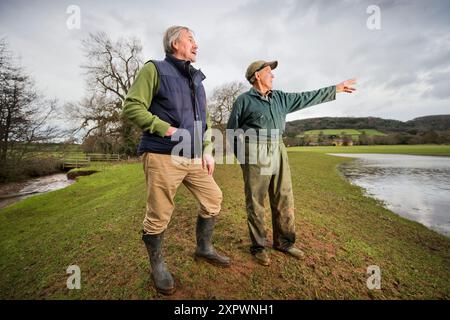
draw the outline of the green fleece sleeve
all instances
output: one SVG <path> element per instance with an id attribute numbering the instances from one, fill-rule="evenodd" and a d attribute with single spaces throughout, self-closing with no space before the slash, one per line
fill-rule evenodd
<path id="1" fill-rule="evenodd" d="M 331 86 L 312 91 L 303 92 L 299 93 L 283 93 L 283 103 L 284 109 L 286 114 L 297 111 L 304 108 L 323 103 L 335 100 L 336 96 L 336 86 Z"/>
<path id="2" fill-rule="evenodd" d="M 154 96 L 156 95 L 159 87 L 159 76 L 156 68 L 153 63 L 147 63 L 142 67 L 128 92 L 123 105 L 122 115 L 127 118 L 144 131 L 157 134 L 163 137 L 169 128 L 170 124 L 162 120 L 157 116 L 152 114 L 148 109 Z"/>
<path id="3" fill-rule="evenodd" d="M 212 128 L 212 124 L 210 115 L 208 109 L 206 109 L 206 130 L 204 135 L 203 146 L 203 154 L 207 154 L 212 155 L 213 148 L 214 146 L 211 140 L 212 140 L 212 131 L 211 133 Z"/>

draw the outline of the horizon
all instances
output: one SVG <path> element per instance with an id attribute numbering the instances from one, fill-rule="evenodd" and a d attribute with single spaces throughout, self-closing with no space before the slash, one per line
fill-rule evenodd
<path id="1" fill-rule="evenodd" d="M 421 118 L 431 117 L 435 117 L 450 116 L 450 112 L 449 114 L 441 114 L 425 115 L 416 117 L 406 120 L 402 120 L 385 118 L 373 116 L 348 116 L 332 117 L 328 116 L 314 117 L 301 119 L 297 119 L 286 121 L 289 122 L 298 121 L 314 119 L 325 118 L 377 118 L 385 120 L 392 120 L 397 121 L 406 122 L 414 120 Z"/>

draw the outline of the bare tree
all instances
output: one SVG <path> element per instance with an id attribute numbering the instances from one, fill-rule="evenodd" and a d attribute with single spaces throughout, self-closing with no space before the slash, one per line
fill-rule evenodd
<path id="1" fill-rule="evenodd" d="M 108 152 L 122 152 L 128 154 L 134 154 L 140 131 L 135 128 L 128 119 L 121 117 L 122 105 L 127 93 L 137 74 L 143 62 L 141 57 L 142 47 L 139 40 L 135 38 L 123 39 L 113 42 L 105 32 L 90 34 L 88 38 L 82 41 L 87 63 L 83 65 L 89 90 L 86 98 L 75 104 L 68 104 L 66 108 L 71 119 L 78 120 L 78 131 L 84 131 L 84 140 L 89 139 L 89 145 L 95 146 L 97 151 Z M 100 143 L 94 143 L 97 139 Z"/>
<path id="2" fill-rule="evenodd" d="M 212 96 L 208 102 L 208 110 L 209 110 L 212 123 L 212 126 L 222 131 L 223 135 L 225 133 L 226 125 L 232 109 L 235 99 L 248 88 L 241 82 L 232 82 L 223 85 L 215 89 Z"/>
<path id="3" fill-rule="evenodd" d="M 7 47 L 6 41 L 4 39 L 0 41 L 0 161 L 3 167 L 15 167 L 19 166 L 25 155 L 31 151 L 35 151 L 40 144 L 47 142 L 57 137 L 59 132 L 56 127 L 49 124 L 49 118 L 54 112 L 56 105 L 56 100 L 46 100 L 35 88 L 34 82 L 15 61 Z"/>
<path id="4" fill-rule="evenodd" d="M 88 38 L 82 41 L 82 43 L 88 63 L 82 67 L 86 69 L 89 83 L 97 90 L 105 94 L 109 93 L 123 101 L 143 62 L 141 57 L 142 49 L 140 42 L 137 38 L 121 39 L 114 43 L 105 32 L 100 32 L 95 34 L 91 34 Z"/>
<path id="5" fill-rule="evenodd" d="M 5 38 L 1 38 L 0 41 L 0 68 L 1 72 L 3 72 L 3 68 L 6 62 L 8 56 L 7 51 L 7 45 L 6 40 Z M 0 82 L 2 79 L 3 78 L 0 78 Z M 1 77 L 2 75 L 2 74 L 0 75 Z"/>

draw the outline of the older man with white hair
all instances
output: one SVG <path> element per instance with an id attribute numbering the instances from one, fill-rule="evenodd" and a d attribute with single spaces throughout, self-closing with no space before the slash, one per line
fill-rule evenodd
<path id="1" fill-rule="evenodd" d="M 270 258 L 266 249 L 267 234 L 265 227 L 265 213 L 264 200 L 268 193 L 272 215 L 273 235 L 273 248 L 296 258 L 303 258 L 304 252 L 294 246 L 296 240 L 294 208 L 294 200 L 290 169 L 286 149 L 280 138 L 285 128 L 285 123 L 287 114 L 319 104 L 335 100 L 336 94 L 341 92 L 352 93 L 354 89 L 355 79 L 347 80 L 339 84 L 308 92 L 288 93 L 278 90 L 272 90 L 273 71 L 277 66 L 279 62 L 258 60 L 249 65 L 246 72 L 246 78 L 252 86 L 250 90 L 240 95 L 234 103 L 227 126 L 227 130 L 236 131 L 240 129 L 247 131 L 252 131 L 257 134 L 257 138 L 245 143 L 245 159 L 240 159 L 245 187 L 245 194 L 248 226 L 251 240 L 250 252 L 258 263 L 266 266 L 270 264 Z M 271 170 L 266 170 L 267 160 L 259 154 L 262 150 L 271 161 Z M 255 159 L 253 164 L 251 158 Z"/>
<path id="2" fill-rule="evenodd" d="M 173 26 L 166 31 L 163 40 L 166 56 L 163 61 L 148 61 L 139 72 L 124 101 L 123 114 L 143 130 L 142 136 L 137 153 L 143 155 L 144 170 L 147 184 L 147 205 L 142 238 L 147 248 L 152 269 L 152 276 L 157 290 L 164 294 L 172 294 L 175 289 L 174 280 L 165 263 L 162 252 L 164 233 L 170 221 L 174 208 L 174 195 L 182 182 L 198 200 L 200 207 L 197 220 L 196 233 L 197 246 L 194 257 L 222 267 L 230 267 L 230 259 L 217 253 L 212 244 L 212 235 L 217 216 L 221 210 L 222 193 L 212 176 L 214 169 L 214 159 L 211 154 L 212 145 L 209 136 L 206 132 L 211 126 L 206 106 L 206 96 L 202 82 L 205 78 L 204 74 L 191 65 L 196 61 L 198 48 L 192 32 L 189 28 L 181 26 Z M 182 144 L 186 147 L 182 149 L 180 154 L 174 154 L 178 143 L 170 138 L 178 130 L 184 132 Z"/>

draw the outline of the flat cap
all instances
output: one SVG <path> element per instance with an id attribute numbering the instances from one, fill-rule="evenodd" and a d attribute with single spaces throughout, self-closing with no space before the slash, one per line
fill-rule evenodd
<path id="1" fill-rule="evenodd" d="M 247 80 L 250 81 L 251 78 L 253 77 L 254 73 L 266 67 L 266 66 L 270 66 L 272 70 L 276 68 L 278 64 L 278 62 L 276 61 L 269 61 L 259 60 L 251 63 L 248 67 L 245 75 Z"/>

